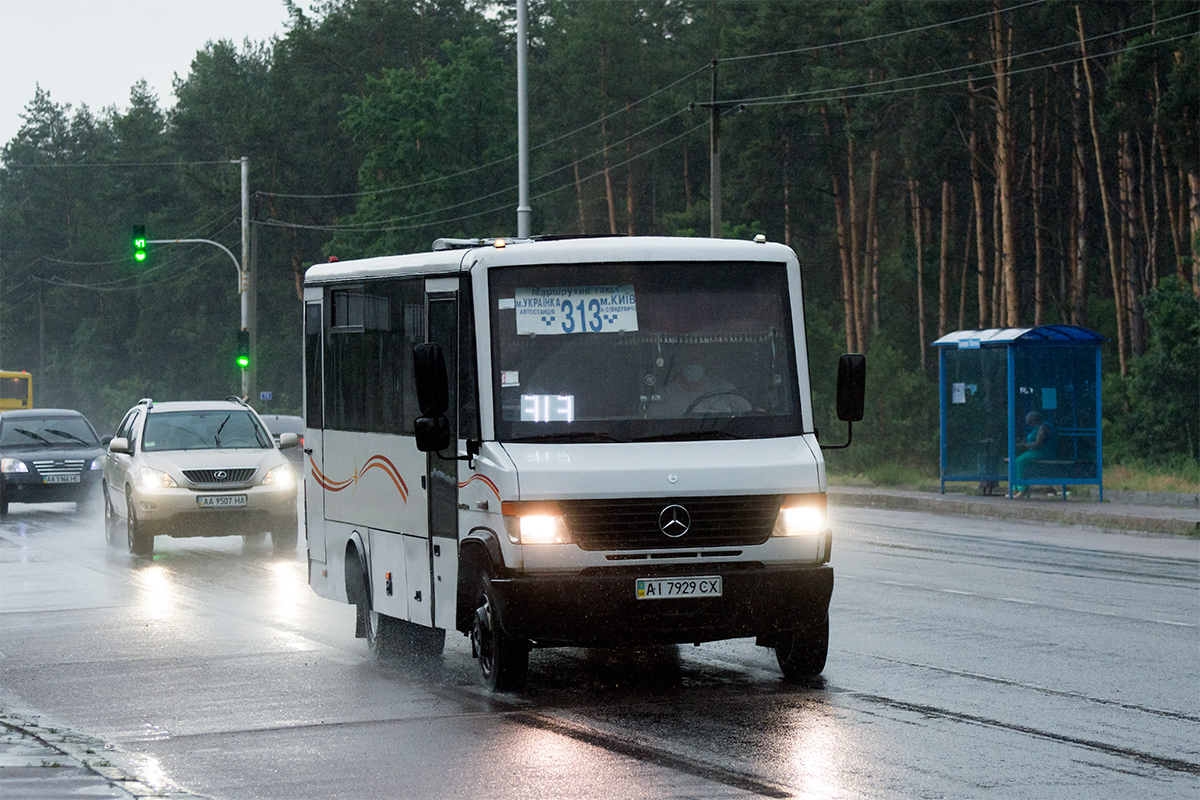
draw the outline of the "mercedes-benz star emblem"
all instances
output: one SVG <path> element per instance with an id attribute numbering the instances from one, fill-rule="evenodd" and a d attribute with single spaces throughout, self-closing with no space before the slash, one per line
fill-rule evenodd
<path id="1" fill-rule="evenodd" d="M 691 525 L 690 514 L 685 508 L 676 504 L 665 507 L 659 514 L 659 528 L 667 537 L 677 538 L 687 533 Z"/>
<path id="2" fill-rule="evenodd" d="M 225 470 L 219 470 L 214 473 L 214 478 L 219 481 L 223 481 L 227 479 L 228 474 Z"/>

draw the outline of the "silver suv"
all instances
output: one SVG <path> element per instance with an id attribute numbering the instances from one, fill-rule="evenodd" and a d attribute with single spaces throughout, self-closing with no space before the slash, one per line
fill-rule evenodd
<path id="1" fill-rule="evenodd" d="M 102 478 L 107 541 L 113 545 L 125 539 L 132 555 L 153 555 L 155 536 L 188 537 L 238 535 L 251 536 L 269 530 L 276 553 L 294 552 L 298 541 L 297 474 L 281 451 L 298 445 L 296 434 L 282 434 L 278 446 L 255 411 L 237 397 L 222 401 L 156 402 L 144 398 L 126 414 L 108 446 Z"/>

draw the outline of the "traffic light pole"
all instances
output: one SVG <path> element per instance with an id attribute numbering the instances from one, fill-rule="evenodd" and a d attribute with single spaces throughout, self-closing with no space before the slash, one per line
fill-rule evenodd
<path id="1" fill-rule="evenodd" d="M 239 262 L 236 256 L 224 245 L 213 240 L 196 238 L 185 238 L 181 239 L 154 239 L 146 240 L 148 244 L 172 244 L 197 243 L 215 246 L 229 256 L 235 267 L 238 280 L 237 285 L 240 296 L 241 324 L 241 329 L 246 330 L 250 329 L 248 288 L 249 280 L 248 275 Z M 247 397 L 249 392 L 249 377 L 247 369 L 242 369 L 242 396 Z"/>
<path id="2" fill-rule="evenodd" d="M 233 262 L 238 275 L 238 292 L 240 296 L 241 330 L 246 332 L 250 340 L 250 364 L 242 366 L 241 383 L 241 395 L 249 401 L 254 376 L 256 372 L 256 360 L 255 311 L 250 292 L 252 281 L 251 271 L 248 176 L 248 157 L 244 157 L 232 162 L 240 165 L 241 193 L 241 261 L 225 246 L 213 240 L 193 238 L 144 240 L 144 227 L 135 225 L 135 247 L 142 247 L 146 244 L 200 243 L 215 246 L 228 255 Z"/>

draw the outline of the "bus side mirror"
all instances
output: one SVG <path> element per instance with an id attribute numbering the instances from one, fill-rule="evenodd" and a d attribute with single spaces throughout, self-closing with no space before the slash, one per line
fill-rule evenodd
<path id="1" fill-rule="evenodd" d="M 846 353 L 839 358 L 837 386 L 837 413 L 839 420 L 848 422 L 861 421 L 864 415 L 865 395 L 865 356 L 857 353 Z"/>
<path id="2" fill-rule="evenodd" d="M 415 419 L 415 434 L 417 447 L 420 452 L 439 452 L 449 447 L 451 443 L 451 433 L 448 418 L 444 415 L 437 416 L 423 416 Z"/>
<path id="3" fill-rule="evenodd" d="M 448 382 L 445 358 L 441 346 L 436 343 L 423 343 L 413 347 L 415 382 L 419 407 L 423 417 L 434 417 L 445 415 L 448 409 Z"/>

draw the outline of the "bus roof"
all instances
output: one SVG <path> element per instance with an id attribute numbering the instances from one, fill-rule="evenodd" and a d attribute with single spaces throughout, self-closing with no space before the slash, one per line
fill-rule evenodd
<path id="1" fill-rule="evenodd" d="M 490 240 L 475 245 L 473 240 L 444 240 L 446 248 L 428 252 L 316 264 L 306 271 L 305 280 L 306 285 L 398 275 L 449 274 L 481 264 L 488 267 L 533 264 L 615 262 L 626 261 L 759 261 L 786 262 L 795 259 L 795 254 L 784 245 L 762 241 L 673 237 L 583 237 L 570 239 L 504 241 Z"/>

